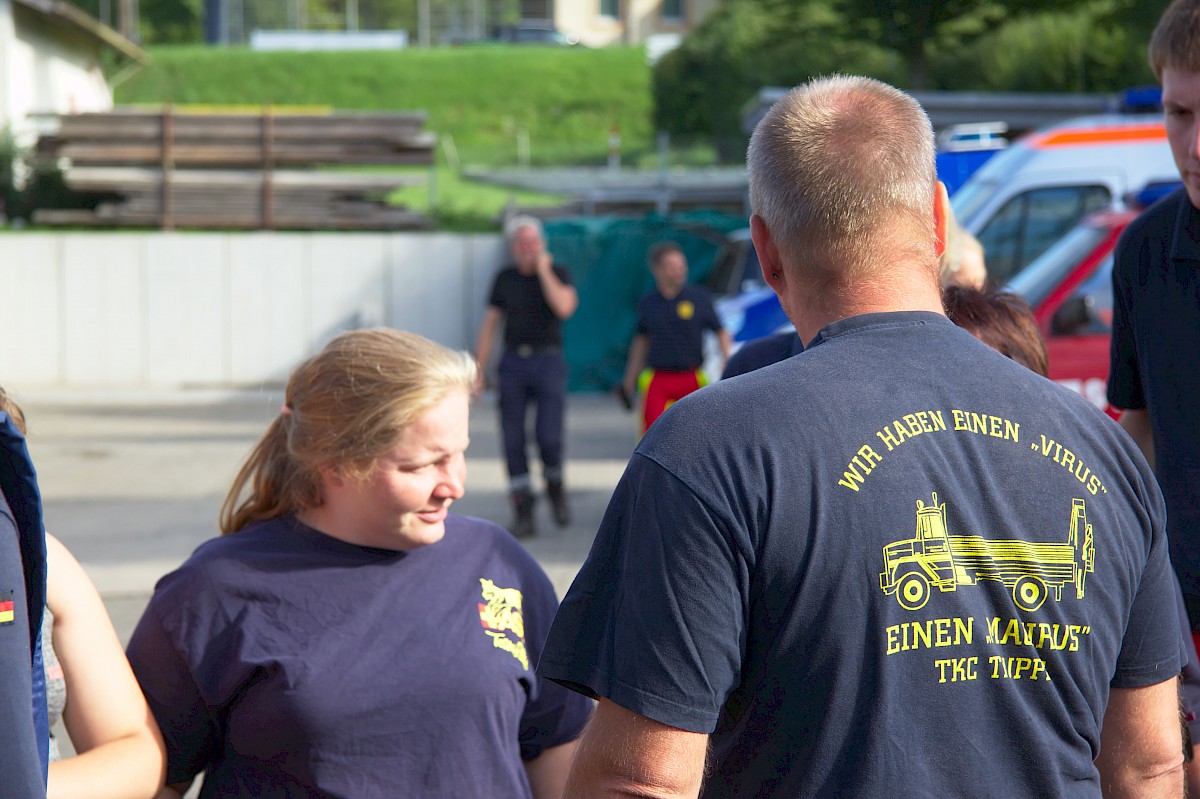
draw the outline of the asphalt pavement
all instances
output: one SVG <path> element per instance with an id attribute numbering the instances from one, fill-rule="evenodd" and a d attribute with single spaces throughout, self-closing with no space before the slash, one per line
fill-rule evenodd
<path id="1" fill-rule="evenodd" d="M 283 401 L 281 386 L 255 391 L 23 392 L 9 389 L 26 411 L 30 448 L 43 494 L 47 529 L 61 539 L 80 561 L 99 590 L 122 641 L 127 641 L 159 578 L 183 562 L 196 546 L 217 533 L 217 516 L 226 491 L 240 465 Z M 568 528 L 555 527 L 546 500 L 536 506 L 537 536 L 523 542 L 548 573 L 562 596 L 586 555 L 608 499 L 635 444 L 636 420 L 609 395 L 573 393 L 568 400 L 566 479 L 574 516 Z M 473 402 L 466 496 L 454 504 L 454 511 L 508 524 L 511 514 L 498 434 L 498 416 L 494 396 L 486 394 Z"/>

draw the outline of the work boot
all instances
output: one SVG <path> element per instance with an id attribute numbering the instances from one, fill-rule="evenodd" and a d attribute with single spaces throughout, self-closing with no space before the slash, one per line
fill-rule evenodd
<path id="1" fill-rule="evenodd" d="M 570 511 L 564 486 L 561 481 L 549 481 L 547 485 L 547 493 L 550 500 L 555 521 L 559 527 L 567 527 L 570 523 Z"/>
<path id="2" fill-rule="evenodd" d="M 533 536 L 536 532 L 533 519 L 534 496 L 527 492 L 515 492 L 510 495 L 514 509 L 514 523 L 510 530 L 511 534 L 516 538 L 525 538 Z"/>

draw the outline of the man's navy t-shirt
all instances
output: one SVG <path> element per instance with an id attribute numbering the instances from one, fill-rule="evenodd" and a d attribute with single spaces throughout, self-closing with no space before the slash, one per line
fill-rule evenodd
<path id="1" fill-rule="evenodd" d="M 636 332 L 647 337 L 649 344 L 646 357 L 646 365 L 655 370 L 685 372 L 699 368 L 703 361 L 703 335 L 705 331 L 718 332 L 722 327 L 710 294 L 700 286 L 684 285 L 676 296 L 667 299 L 656 288 L 644 294 L 638 302 Z"/>
<path id="2" fill-rule="evenodd" d="M 1163 527 L 1163 503 L 1151 473 L 1122 430 L 1083 399 L 997 353 L 939 314 L 914 312 L 851 317 L 826 327 L 803 355 L 713 385 L 678 402 L 643 438 L 614 494 L 590 554 L 556 616 L 538 672 L 675 728 L 712 734 L 704 796 L 1088 796 L 1100 795 L 1095 758 L 1110 686 L 1138 687 L 1175 679 L 1184 660 Z"/>

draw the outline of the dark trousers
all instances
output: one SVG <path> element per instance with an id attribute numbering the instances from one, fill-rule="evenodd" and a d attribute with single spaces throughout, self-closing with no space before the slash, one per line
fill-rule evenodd
<path id="1" fill-rule="evenodd" d="M 562 480 L 563 427 L 565 404 L 567 366 L 561 353 L 539 354 L 524 358 L 506 349 L 499 364 L 499 408 L 507 470 L 514 489 L 527 490 L 530 486 L 527 449 L 526 417 L 530 401 L 536 406 L 535 437 L 543 466 L 543 476 L 554 481 Z"/>

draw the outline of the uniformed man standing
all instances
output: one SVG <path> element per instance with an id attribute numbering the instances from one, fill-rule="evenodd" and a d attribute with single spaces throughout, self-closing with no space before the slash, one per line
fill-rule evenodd
<path id="1" fill-rule="evenodd" d="M 636 332 L 630 347 L 622 387 L 628 398 L 639 392 L 642 397 L 642 434 L 674 402 L 706 385 L 707 378 L 702 369 L 704 332 L 709 331 L 717 336 L 721 352 L 721 367 L 730 355 L 732 337 L 722 325 L 711 295 L 705 288 L 688 284 L 688 263 L 680 245 L 672 241 L 663 241 L 653 246 L 647 257 L 655 282 L 655 287 L 643 295 L 638 302 Z"/>
<path id="2" fill-rule="evenodd" d="M 504 321 L 504 348 L 498 367 L 502 435 L 514 514 L 513 535 L 523 538 L 535 534 L 533 518 L 534 494 L 527 453 L 526 415 L 531 400 L 536 407 L 535 438 L 541 458 L 546 489 L 558 526 L 569 525 L 570 515 L 563 479 L 563 430 L 567 369 L 563 351 L 562 322 L 575 312 L 579 298 L 566 268 L 555 264 L 546 249 L 541 222 L 532 216 L 515 216 L 506 228 L 513 260 L 497 273 L 477 340 L 476 355 L 481 376 L 488 364 L 499 325 Z"/>

